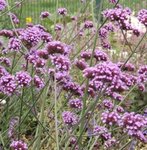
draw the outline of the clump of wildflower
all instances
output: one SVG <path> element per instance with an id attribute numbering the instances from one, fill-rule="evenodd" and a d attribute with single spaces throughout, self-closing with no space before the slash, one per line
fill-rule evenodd
<path id="1" fill-rule="evenodd" d="M 12 96 L 10 95 L 14 94 L 15 91 L 17 86 L 15 79 L 16 78 L 12 75 L 8 74 L 9 75 L 2 76 L 0 79 L 0 91 L 5 94 L 9 96 Z"/>
<path id="2" fill-rule="evenodd" d="M 130 63 L 127 63 L 124 65 L 124 63 L 121 62 L 118 62 L 118 67 L 120 67 L 121 68 L 122 67 L 122 70 L 124 70 L 124 71 L 134 71 L 135 70 L 135 66 L 133 64 Z M 123 67 L 122 66 L 123 66 Z"/>
<path id="3" fill-rule="evenodd" d="M 58 55 L 60 56 L 52 56 L 50 57 L 53 65 L 55 65 L 56 69 L 62 71 L 68 71 L 70 68 L 70 62 L 69 58 L 63 55 Z"/>
<path id="4" fill-rule="evenodd" d="M 84 22 L 84 28 L 87 29 L 93 28 L 93 26 L 94 26 L 92 21 L 87 20 L 87 21 Z"/>
<path id="5" fill-rule="evenodd" d="M 13 13 L 9 13 L 9 15 L 11 18 L 14 24 L 19 24 L 19 20 L 17 16 Z"/>
<path id="6" fill-rule="evenodd" d="M 0 0 L 0 11 L 1 11 L 5 9 L 7 5 L 5 0 Z"/>
<path id="7" fill-rule="evenodd" d="M 9 59 L 5 57 L 0 57 L 0 63 L 1 63 L 7 66 L 8 67 L 12 66 L 11 65 L 11 63 L 10 59 Z"/>
<path id="8" fill-rule="evenodd" d="M 62 25 L 56 24 L 55 27 L 55 31 L 61 31 L 62 29 Z"/>
<path id="9" fill-rule="evenodd" d="M 18 141 L 12 141 L 11 145 L 10 143 L 10 148 L 13 150 L 28 150 L 28 147 L 26 143 L 20 140 Z"/>
<path id="10" fill-rule="evenodd" d="M 122 128 L 123 126 L 124 132 L 127 132 L 128 134 L 137 138 L 143 142 L 147 143 L 145 142 L 147 142 L 147 138 L 143 135 L 143 133 L 142 129 L 146 127 L 147 125 L 147 118 L 146 120 L 145 116 L 138 114 L 133 113 L 135 112 L 129 112 L 131 113 L 125 112 L 127 113 L 124 113 L 119 124 Z"/>
<path id="11" fill-rule="evenodd" d="M 76 60 L 75 62 L 75 66 L 79 68 L 80 70 L 84 70 L 87 66 L 88 68 L 88 65 L 85 61 L 84 59 L 79 59 L 81 60 Z"/>
<path id="12" fill-rule="evenodd" d="M 15 38 L 10 38 L 9 42 L 8 43 L 8 50 L 13 51 L 11 52 L 16 51 L 17 52 L 21 50 L 22 44 L 21 46 L 21 41 L 19 39 Z"/>
<path id="13" fill-rule="evenodd" d="M 102 117 L 101 118 L 102 122 L 107 124 L 110 125 L 118 124 L 120 119 L 120 115 L 115 111 L 112 112 L 106 111 L 102 113 Z"/>
<path id="14" fill-rule="evenodd" d="M 146 26 L 147 26 L 147 10 L 145 9 L 143 9 L 139 11 L 138 14 L 138 20 L 143 24 Z"/>
<path id="15" fill-rule="evenodd" d="M 108 59 L 108 57 L 106 53 L 100 50 L 96 49 L 94 53 L 94 58 L 98 61 L 107 61 Z"/>
<path id="16" fill-rule="evenodd" d="M 99 125 L 95 126 L 93 130 L 93 134 L 99 136 L 105 140 L 107 140 L 111 138 L 111 134 L 108 130 L 108 129 L 102 126 L 97 126 Z"/>
<path id="17" fill-rule="evenodd" d="M 46 43 L 51 42 L 52 41 L 52 37 L 49 33 L 45 32 L 41 32 L 41 40 Z"/>
<path id="18" fill-rule="evenodd" d="M 39 57 L 44 59 L 48 59 L 49 58 L 47 50 L 39 50 L 36 52 Z"/>
<path id="19" fill-rule="evenodd" d="M 82 58 L 86 60 L 89 60 L 91 58 L 92 52 L 90 51 L 85 51 L 81 52 L 81 56 L 80 54 L 81 58 Z"/>
<path id="20" fill-rule="evenodd" d="M 34 81 L 33 79 L 35 87 L 39 90 L 43 88 L 45 85 L 44 80 L 43 82 L 43 78 L 42 80 L 39 76 L 35 75 L 34 77 Z"/>
<path id="21" fill-rule="evenodd" d="M 21 40 L 25 43 L 28 48 L 35 46 L 38 44 L 41 38 L 41 33 L 39 29 L 40 28 L 38 28 L 34 26 L 33 27 L 29 27 L 23 31 L 21 32 L 20 36 Z"/>
<path id="22" fill-rule="evenodd" d="M 103 99 L 103 106 L 108 109 L 110 110 L 111 109 L 115 106 L 114 105 L 111 100 L 109 100 L 105 99 L 104 101 Z"/>
<path id="23" fill-rule="evenodd" d="M 28 72 L 22 71 L 18 72 L 17 71 L 15 78 L 19 86 L 22 87 L 29 86 L 32 79 Z"/>
<path id="24" fill-rule="evenodd" d="M 62 114 L 63 122 L 68 125 L 75 125 L 76 124 L 78 120 L 77 116 L 73 113 L 69 111 L 64 111 Z"/>
<path id="25" fill-rule="evenodd" d="M 67 13 L 67 9 L 65 8 L 58 8 L 58 14 L 65 16 Z"/>
<path id="26" fill-rule="evenodd" d="M 0 36 L 8 37 L 9 38 L 13 37 L 13 31 L 4 29 L 2 30 L 0 30 Z"/>
<path id="27" fill-rule="evenodd" d="M 81 100 L 82 99 L 71 99 L 69 102 L 69 106 L 72 108 L 82 109 L 83 104 Z"/>
<path id="28" fill-rule="evenodd" d="M 46 11 L 43 12 L 42 11 L 40 16 L 42 19 L 47 18 L 50 16 L 50 13 Z"/>

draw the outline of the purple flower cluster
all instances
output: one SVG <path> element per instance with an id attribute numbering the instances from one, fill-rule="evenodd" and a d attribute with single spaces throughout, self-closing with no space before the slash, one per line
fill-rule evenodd
<path id="1" fill-rule="evenodd" d="M 93 26 L 94 26 L 92 21 L 87 20 L 87 21 L 84 22 L 84 28 L 87 29 L 93 28 Z"/>
<path id="2" fill-rule="evenodd" d="M 65 124 L 70 125 L 75 125 L 78 121 L 78 120 L 77 116 L 73 113 L 69 111 L 65 111 L 62 113 L 62 117 Z"/>
<path id="3" fill-rule="evenodd" d="M 143 9 L 139 11 L 138 14 L 138 20 L 143 24 L 146 26 L 147 26 L 147 10 L 145 9 Z"/>
<path id="4" fill-rule="evenodd" d="M 15 14 L 11 13 L 9 13 L 9 15 L 11 18 L 14 24 L 19 24 L 19 20 L 17 16 Z"/>
<path id="5" fill-rule="evenodd" d="M 80 100 L 82 99 L 71 99 L 69 102 L 69 106 L 72 108 L 82 109 L 83 105 L 82 101 Z"/>
<path id="6" fill-rule="evenodd" d="M 0 11 L 1 11 L 5 9 L 7 5 L 5 0 L 0 0 Z"/>
<path id="7" fill-rule="evenodd" d="M 19 39 L 15 38 L 10 38 L 8 44 L 8 50 L 6 51 L 13 51 L 11 52 L 16 51 L 17 52 L 21 50 L 22 44 L 21 46 L 21 41 Z"/>
<path id="8" fill-rule="evenodd" d="M 50 13 L 46 11 L 43 12 L 42 11 L 40 16 L 42 19 L 47 18 L 50 16 Z"/>
<path id="9" fill-rule="evenodd" d="M 80 70 L 84 70 L 87 66 L 88 68 L 88 65 L 85 61 L 84 59 L 79 59 L 81 60 L 76 60 L 75 62 L 75 66 L 79 68 Z"/>
<path id="10" fill-rule="evenodd" d="M 113 9 L 108 9 L 103 12 L 104 17 L 105 17 L 112 21 L 116 21 L 117 22 L 119 27 L 124 30 L 130 30 L 132 29 L 131 25 L 128 21 L 128 19 L 132 12 L 131 11 L 129 8 L 124 8 L 123 10 L 123 8 L 119 6 L 120 7 L 117 7 Z"/>
<path id="11" fill-rule="evenodd" d="M 104 113 L 103 111 L 101 118 L 102 122 L 109 125 L 113 125 L 116 124 L 117 125 L 118 124 L 121 117 L 120 116 L 116 111 L 108 112 L 110 111 L 105 111 Z"/>
<path id="12" fill-rule="evenodd" d="M 1 77 L 0 80 L 0 92 L 1 92 L 9 96 L 10 96 L 15 93 L 15 92 L 17 85 L 15 79 L 16 78 L 12 75 L 8 74 L 6 75 Z"/>
<path id="13" fill-rule="evenodd" d="M 58 14 L 65 16 L 67 13 L 67 9 L 65 8 L 58 8 Z"/>
<path id="14" fill-rule="evenodd" d="M 94 127 L 93 132 L 94 135 L 101 136 L 101 138 L 105 139 L 103 140 L 107 140 L 111 138 L 112 138 L 111 135 L 111 134 L 108 130 L 108 129 L 102 126 L 98 126 L 98 125 Z"/>
<path id="15" fill-rule="evenodd" d="M 138 74 L 137 83 L 140 90 L 143 91 L 145 90 L 145 84 L 147 81 L 147 65 L 140 67 L 138 71 Z"/>
<path id="16" fill-rule="evenodd" d="M 105 99 L 104 101 L 103 99 L 103 104 L 104 108 L 107 108 L 109 110 L 113 108 L 114 106 L 114 105 L 111 100 L 109 100 Z"/>
<path id="17" fill-rule="evenodd" d="M 95 92 L 98 91 L 103 91 L 106 95 L 110 96 L 115 99 L 117 100 L 121 100 L 123 99 L 121 95 L 120 96 L 120 92 L 122 92 L 129 89 L 129 87 L 133 85 L 134 81 L 129 78 L 129 76 L 123 74 L 120 69 L 117 65 L 110 62 L 106 62 L 98 64 L 96 66 L 92 67 L 88 67 L 85 69 L 83 71 L 84 76 L 90 79 L 90 83 L 89 88 Z"/>
<path id="18" fill-rule="evenodd" d="M 131 71 L 132 72 L 132 71 L 135 71 L 135 66 L 133 64 L 130 63 L 127 63 L 124 65 L 124 63 L 123 62 L 118 62 L 118 67 L 122 68 L 122 70 L 124 70 L 124 71 Z M 122 67 L 123 67 L 123 68 Z"/>
<path id="19" fill-rule="evenodd" d="M 6 65 L 8 67 L 12 66 L 11 65 L 11 63 L 10 59 L 9 59 L 5 57 L 0 57 L 0 63 Z"/>
<path id="20" fill-rule="evenodd" d="M 34 77 L 34 85 L 38 90 L 42 89 L 45 85 L 44 81 L 43 80 L 43 79 L 36 75 Z"/>
<path id="21" fill-rule="evenodd" d="M 0 30 L 0 36 L 8 37 L 9 38 L 13 37 L 14 33 L 13 35 L 13 31 L 4 29 L 2 30 Z"/>
<path id="22" fill-rule="evenodd" d="M 131 113 L 126 112 L 126 114 L 125 112 L 121 118 L 121 120 L 119 124 L 119 125 L 123 127 L 125 133 L 126 131 L 128 134 L 137 138 L 143 142 L 147 143 L 145 142 L 147 142 L 147 138 L 143 135 L 143 130 L 142 132 L 143 128 L 145 128 L 147 125 L 147 117 L 146 119 L 143 115 L 137 114 L 133 113 L 135 112 L 129 112 Z"/>
<path id="23" fill-rule="evenodd" d="M 32 79 L 28 72 L 20 71 L 21 72 L 17 72 L 15 77 L 18 84 L 18 86 L 22 87 L 29 86 Z"/>
<path id="24" fill-rule="evenodd" d="M 10 148 L 13 150 L 28 150 L 28 147 L 26 143 L 20 140 L 18 141 L 12 141 L 11 145 L 10 143 Z"/>
<path id="25" fill-rule="evenodd" d="M 26 46 L 30 48 L 36 46 L 39 42 L 41 38 L 41 36 L 39 28 L 38 28 L 34 26 L 33 27 L 29 27 L 24 30 L 20 33 L 20 38 L 26 45 Z"/>

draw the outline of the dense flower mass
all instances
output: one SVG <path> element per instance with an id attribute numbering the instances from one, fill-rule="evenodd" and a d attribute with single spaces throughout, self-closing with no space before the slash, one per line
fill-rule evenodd
<path id="1" fill-rule="evenodd" d="M 67 9 L 65 8 L 58 8 L 58 14 L 63 15 L 63 16 L 67 14 Z"/>
<path id="2" fill-rule="evenodd" d="M 69 111 L 66 111 L 62 113 L 62 117 L 65 124 L 70 125 L 75 125 L 76 124 L 78 120 L 77 116 L 73 113 Z"/>
<path id="3" fill-rule="evenodd" d="M 12 75 L 8 75 L 10 74 L 3 76 L 0 78 L 0 92 L 1 92 L 9 96 L 10 96 L 15 93 L 15 92 L 17 85 L 15 79 L 16 78 Z"/>
<path id="4" fill-rule="evenodd" d="M 28 28 L 22 31 L 20 35 L 20 39 L 25 43 L 26 43 L 26 46 L 32 47 L 37 45 L 39 43 L 41 36 L 41 34 L 39 28 L 35 27 L 28 27 Z"/>
<path id="5" fill-rule="evenodd" d="M 10 146 L 11 149 L 14 150 L 28 150 L 28 147 L 26 143 L 20 140 L 18 141 L 12 141 L 11 145 Z"/>
<path id="6" fill-rule="evenodd" d="M 21 41 L 19 39 L 15 38 L 10 38 L 8 45 L 8 52 L 9 50 L 12 51 L 16 51 L 17 52 L 21 50 L 22 44 L 21 46 Z"/>
<path id="7" fill-rule="evenodd" d="M 147 10 L 145 9 L 143 9 L 139 11 L 138 14 L 138 20 L 143 24 L 146 26 L 147 26 Z"/>
<path id="8" fill-rule="evenodd" d="M 41 12 L 41 13 L 40 17 L 43 18 L 48 18 L 50 15 L 50 13 L 46 11 L 45 12 Z"/>
<path id="9" fill-rule="evenodd" d="M 127 113 L 124 113 L 122 117 L 120 123 L 120 127 L 121 125 L 124 129 L 124 132 L 127 132 L 129 135 L 134 136 L 141 140 L 141 141 L 146 143 L 147 142 L 147 138 L 143 135 L 143 133 L 142 129 L 147 126 L 147 117 L 146 119 L 143 115 L 137 114 L 136 114 L 133 112 L 130 113 L 126 112 Z"/>
<path id="10" fill-rule="evenodd" d="M 69 101 L 69 105 L 71 108 L 75 108 L 82 109 L 82 107 L 83 105 L 81 100 L 79 99 L 72 99 Z"/>
<path id="11" fill-rule="evenodd" d="M 28 72 L 21 71 L 16 73 L 16 77 L 15 77 L 17 82 L 19 83 L 17 84 L 21 87 L 29 86 L 32 79 L 31 77 L 28 73 Z"/>
<path id="12" fill-rule="evenodd" d="M 4 10 L 6 7 L 6 1 L 4 0 L 0 0 L 0 11 Z"/>

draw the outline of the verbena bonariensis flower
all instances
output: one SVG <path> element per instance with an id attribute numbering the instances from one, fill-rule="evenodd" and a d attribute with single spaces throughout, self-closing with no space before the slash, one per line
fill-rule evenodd
<path id="1" fill-rule="evenodd" d="M 39 57 L 44 59 L 48 59 L 49 58 L 47 50 L 39 50 L 36 52 Z"/>
<path id="2" fill-rule="evenodd" d="M 118 62 L 117 65 L 118 63 L 118 68 L 119 66 L 122 70 L 127 71 L 135 71 L 135 66 L 134 65 L 130 63 L 126 63 L 125 66 L 123 62 Z M 124 66 L 123 67 L 123 68 L 120 67 Z"/>
<path id="3" fill-rule="evenodd" d="M 79 68 L 80 70 L 84 70 L 87 66 L 88 68 L 88 65 L 85 61 L 84 59 L 79 59 L 81 60 L 75 60 L 74 65 L 75 63 L 75 66 Z"/>
<path id="4" fill-rule="evenodd" d="M 10 59 L 9 59 L 5 57 L 0 57 L 0 63 L 6 65 L 8 67 L 12 66 L 11 65 L 11 63 Z"/>
<path id="5" fill-rule="evenodd" d="M 82 109 L 83 105 L 82 100 L 77 98 L 75 99 L 71 99 L 69 102 L 69 106 L 72 108 Z"/>
<path id="6" fill-rule="evenodd" d="M 66 91 L 70 92 L 75 95 L 82 96 L 83 96 L 83 88 L 77 83 L 69 80 L 69 81 L 64 83 L 63 85 L 63 89 Z"/>
<path id="7" fill-rule="evenodd" d="M 26 143 L 20 140 L 16 141 L 12 141 L 11 145 L 10 143 L 10 148 L 13 150 L 28 150 L 28 147 Z"/>
<path id="8" fill-rule="evenodd" d="M 9 38 L 13 37 L 14 33 L 13 35 L 13 31 L 4 29 L 2 30 L 0 30 L 0 36 L 8 37 Z"/>
<path id="9" fill-rule="evenodd" d="M 15 128 L 18 123 L 19 119 L 19 117 L 13 117 L 10 119 L 8 132 L 8 136 L 10 139 L 14 139 L 15 137 Z"/>
<path id="10" fill-rule="evenodd" d="M 9 13 L 9 15 L 11 18 L 14 24 L 19 24 L 19 20 L 17 16 L 13 13 Z"/>
<path id="11" fill-rule="evenodd" d="M 20 38 L 26 45 L 26 46 L 30 48 L 37 45 L 39 42 L 41 38 L 41 32 L 38 27 L 32 26 L 34 27 L 29 27 L 25 29 L 25 30 L 21 32 L 20 37 Z"/>
<path id="12" fill-rule="evenodd" d="M 33 80 L 34 82 L 35 87 L 39 90 L 43 88 L 45 85 L 44 80 L 38 76 L 36 75 L 35 75 Z"/>
<path id="13" fill-rule="evenodd" d="M 15 91 L 17 86 L 15 78 L 13 75 L 8 74 L 3 76 L 0 78 L 0 91 L 5 94 L 9 96 L 12 96 L 10 95 L 14 94 Z"/>
<path id="14" fill-rule="evenodd" d="M 17 71 L 15 78 L 18 84 L 18 86 L 22 87 L 29 86 L 32 79 L 28 72 L 23 71 L 19 71 L 18 73 Z"/>
<path id="15" fill-rule="evenodd" d="M 21 41 L 19 39 L 15 38 L 10 38 L 8 44 L 8 49 L 7 51 L 11 50 L 9 51 L 16 51 L 17 52 L 21 50 L 22 44 L 21 46 Z"/>
<path id="16" fill-rule="evenodd" d="M 104 107 L 110 110 L 111 109 L 115 106 L 114 105 L 111 100 L 105 99 L 106 100 L 102 100 L 104 101 L 102 102 Z"/>
<path id="17" fill-rule="evenodd" d="M 102 122 L 108 125 L 114 125 L 115 123 L 117 126 L 120 120 L 121 116 L 115 111 L 109 112 L 111 111 L 106 111 L 102 113 L 101 118 Z"/>
<path id="18" fill-rule="evenodd" d="M 51 60 L 53 65 L 55 65 L 56 69 L 62 71 L 68 71 L 70 68 L 71 63 L 70 62 L 69 58 L 63 55 L 58 55 L 60 56 L 50 56 Z"/>
<path id="19" fill-rule="evenodd" d="M 65 16 L 67 13 L 67 9 L 65 8 L 58 8 L 58 12 L 57 10 L 58 14 Z"/>
<path id="20" fill-rule="evenodd" d="M 64 123 L 68 125 L 75 125 L 78 121 L 78 117 L 73 113 L 69 111 L 64 111 L 62 114 L 62 118 Z"/>
<path id="21" fill-rule="evenodd" d="M 62 25 L 56 24 L 55 27 L 55 31 L 61 31 L 62 29 Z"/>
<path id="22" fill-rule="evenodd" d="M 87 21 L 84 22 L 84 28 L 87 29 L 93 28 L 93 26 L 94 26 L 92 21 L 87 20 Z"/>
<path id="23" fill-rule="evenodd" d="M 104 93 L 105 94 L 113 98 L 118 100 L 122 100 L 123 99 L 119 92 L 127 91 L 132 84 L 130 84 L 130 79 L 126 77 L 125 79 L 123 74 L 120 69 L 117 65 L 110 62 L 102 62 L 104 63 L 100 63 L 93 67 L 88 67 L 82 71 L 85 77 L 90 79 L 90 83 L 89 85 L 91 89 L 92 87 L 94 91 L 103 91 Z M 133 83 L 133 80 L 132 81 Z"/>
<path id="24" fill-rule="evenodd" d="M 119 126 L 123 127 L 125 133 L 126 131 L 128 134 L 137 138 L 143 142 L 147 143 L 145 142 L 147 142 L 147 138 L 143 135 L 143 127 L 144 129 L 147 125 L 147 118 L 144 116 L 139 114 L 135 114 L 135 112 L 131 112 L 129 113 L 127 112 L 123 114 L 119 123 Z"/>
<path id="25" fill-rule="evenodd" d="M 34 51 L 30 52 L 30 53 L 25 56 L 27 57 L 25 57 L 28 62 L 32 64 L 34 64 L 32 65 L 36 68 L 43 68 L 44 67 L 46 63 L 45 59 L 44 59 L 39 56 L 38 55 L 36 51 Z"/>
<path id="26" fill-rule="evenodd" d="M 145 90 L 145 84 L 147 81 L 147 65 L 140 67 L 138 71 L 138 74 L 137 83 L 140 90 L 143 91 Z"/>
<path id="27" fill-rule="evenodd" d="M 47 44 L 45 49 L 48 51 L 48 54 L 53 54 L 57 53 L 66 55 L 67 54 L 71 51 L 70 50 L 69 46 L 64 43 L 63 43 L 59 41 L 52 41 L 48 43 Z"/>
<path id="28" fill-rule="evenodd" d="M 83 53 L 82 51 L 80 55 L 82 59 L 83 57 L 85 60 L 89 60 L 91 58 L 92 54 L 92 52 L 90 51 L 83 51 Z"/>
<path id="29" fill-rule="evenodd" d="M 101 50 L 96 49 L 94 52 L 94 58 L 98 61 L 107 61 L 108 59 L 108 57 L 106 53 Z"/>
<path id="30" fill-rule="evenodd" d="M 44 18 L 42 19 L 47 18 L 50 16 L 50 13 L 46 11 L 42 12 L 41 13 L 40 18 Z"/>
<path id="31" fill-rule="evenodd" d="M 99 136 L 105 140 L 107 140 L 111 138 L 111 134 L 108 130 L 108 129 L 102 126 L 97 126 L 99 125 L 95 126 L 93 130 L 93 134 Z"/>
<path id="32" fill-rule="evenodd" d="M 139 21 L 146 26 L 147 26 L 147 9 L 143 9 L 138 12 L 138 16 L 137 16 Z"/>
<path id="33" fill-rule="evenodd" d="M 51 42 L 52 41 L 52 37 L 49 33 L 45 32 L 41 32 L 41 40 L 46 43 Z"/>
<path id="34" fill-rule="evenodd" d="M 102 27 L 99 31 L 99 34 L 100 38 L 106 39 L 108 36 L 108 30 L 106 28 Z"/>
<path id="35" fill-rule="evenodd" d="M 1 11 L 5 9 L 7 5 L 5 0 L 0 0 L 0 11 Z"/>
<path id="36" fill-rule="evenodd" d="M 121 29 L 130 30 L 131 28 L 132 30 L 131 25 L 128 21 L 128 19 L 131 14 L 131 10 L 128 8 L 124 8 L 124 9 L 121 7 L 117 7 L 113 9 L 108 9 L 103 12 L 104 17 L 105 17 L 112 21 L 116 21 Z"/>

